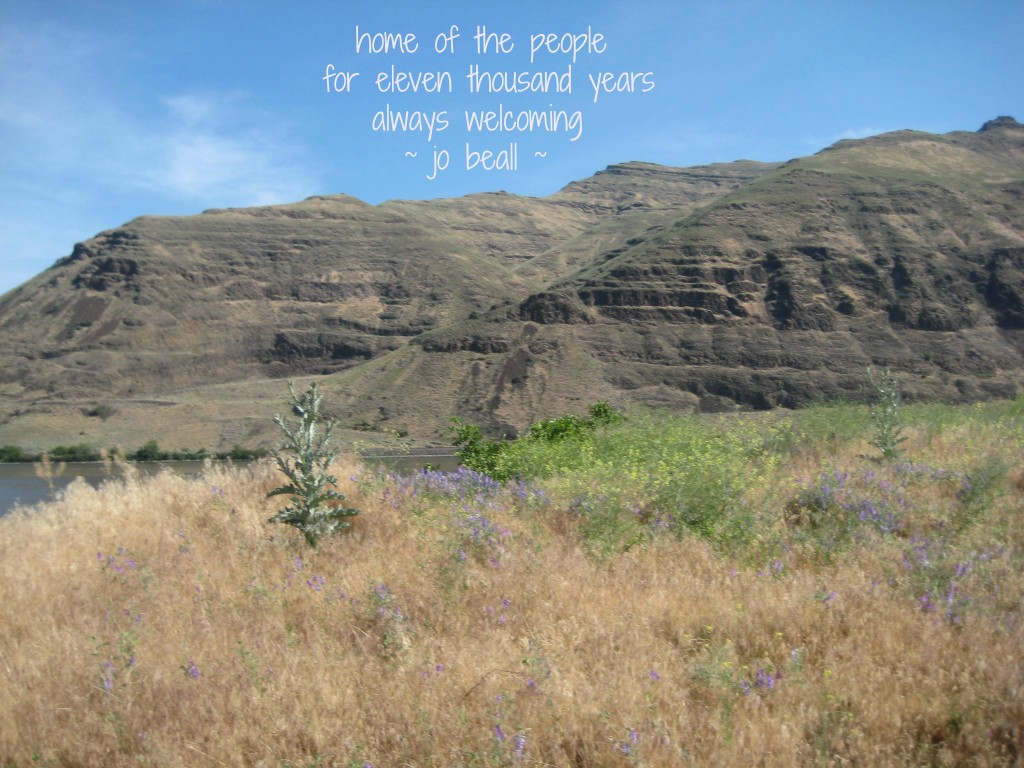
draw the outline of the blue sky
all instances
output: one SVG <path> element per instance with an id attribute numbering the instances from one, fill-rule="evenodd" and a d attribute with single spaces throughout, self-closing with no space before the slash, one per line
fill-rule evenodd
<path id="1" fill-rule="evenodd" d="M 291 202 L 315 194 L 350 194 L 374 204 L 388 199 L 448 197 L 487 190 L 546 196 L 613 163 L 634 160 L 686 166 L 746 158 L 773 162 L 813 153 L 838 140 L 905 128 L 937 132 L 973 130 L 1000 114 L 1024 119 L 1024 69 L 1019 58 L 1024 2 L 683 0 L 677 1 L 422 2 L 343 0 L 298 3 L 214 0 L 168 2 L 0 0 L 0 293 L 15 287 L 69 253 L 75 243 L 141 215 L 191 215 L 210 208 Z M 571 64 L 572 92 L 469 93 L 469 67 L 532 79 L 536 73 L 564 76 Z M 513 129 L 522 112 L 564 112 L 573 130 L 467 131 L 465 113 L 500 110 L 511 111 Z M 395 72 L 450 74 L 451 92 L 380 92 L 376 77 Z M 356 26 L 362 34 L 397 33 L 417 51 L 356 52 Z M 418 117 L 413 131 L 374 131 L 374 116 L 389 109 Z M 476 27 L 509 36 L 511 51 L 478 53 Z M 358 72 L 346 93 L 328 88 L 343 79 L 323 80 L 330 64 L 336 72 Z M 516 144 L 517 170 L 505 169 L 498 153 Z M 553 51 L 540 46 L 530 61 L 533 35 L 553 35 Z M 492 170 L 465 165 L 490 150 Z M 433 175 L 435 151 L 446 168 Z M 594 98 L 603 72 L 609 86 Z M 441 38 L 459 27 L 450 45 Z M 563 52 L 562 40 L 579 52 Z"/>

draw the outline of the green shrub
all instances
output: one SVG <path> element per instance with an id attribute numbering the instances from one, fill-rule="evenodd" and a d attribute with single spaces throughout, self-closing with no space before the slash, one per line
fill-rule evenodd
<path id="1" fill-rule="evenodd" d="M 529 427 L 528 438 L 547 442 L 557 442 L 563 440 L 581 438 L 588 432 L 589 422 L 578 415 L 566 415 L 560 417 L 535 423 Z"/>
<path id="2" fill-rule="evenodd" d="M 476 425 L 466 424 L 453 416 L 450 428 L 453 434 L 453 441 L 456 447 L 456 454 L 463 465 L 478 472 L 482 472 L 499 481 L 507 479 L 498 468 L 498 457 L 503 451 L 506 444 L 485 438 L 480 427 Z"/>
<path id="3" fill-rule="evenodd" d="M 133 453 L 129 454 L 128 459 L 138 461 L 159 461 L 165 458 L 164 454 L 159 447 L 156 440 L 150 440 Z"/>
<path id="4" fill-rule="evenodd" d="M 236 443 L 228 454 L 228 458 L 235 460 L 246 460 L 252 457 L 252 452 L 244 448 Z"/>
<path id="5" fill-rule="evenodd" d="M 590 416 L 589 423 L 592 428 L 599 426 L 610 426 L 622 423 L 625 419 L 625 414 L 606 403 L 602 402 L 591 405 L 588 410 Z"/>
<path id="6" fill-rule="evenodd" d="M 346 498 L 336 491 L 337 480 L 327 469 L 338 453 L 328 446 L 335 422 L 329 419 L 324 423 L 322 435 L 318 431 L 322 416 L 322 397 L 315 382 L 300 396 L 296 394 L 293 383 L 289 381 L 289 391 L 293 413 L 300 418 L 294 428 L 279 414 L 273 419 L 286 436 L 287 444 L 279 450 L 272 453 L 280 469 L 291 482 L 272 491 L 267 496 L 288 494 L 292 502 L 271 518 L 269 522 L 280 522 L 299 528 L 310 546 L 315 546 L 321 537 L 346 529 L 350 525 L 344 518 L 358 514 L 358 510 L 337 505 Z M 282 454 L 287 449 L 292 455 Z"/>
<path id="7" fill-rule="evenodd" d="M 537 477 L 550 475 L 553 469 L 566 468 L 565 460 L 573 461 L 581 455 L 581 445 L 592 442 L 594 432 L 600 427 L 606 427 L 622 422 L 625 416 L 605 402 L 590 406 L 588 419 L 572 414 L 541 421 L 531 425 L 526 435 L 518 440 L 502 442 L 485 438 L 479 426 L 466 424 L 453 417 L 451 428 L 460 462 L 466 467 L 486 474 L 500 483 L 516 477 Z M 537 460 L 538 454 L 559 454 L 560 459 Z"/>
<path id="8" fill-rule="evenodd" d="M 0 446 L 0 463 L 28 462 L 35 460 L 34 456 L 26 453 L 21 447 L 11 445 Z"/>
<path id="9" fill-rule="evenodd" d="M 55 461 L 72 462 L 94 462 L 100 460 L 100 455 L 97 450 L 85 444 L 80 444 L 69 446 L 58 446 L 52 449 L 48 452 L 51 459 Z"/>
<path id="10" fill-rule="evenodd" d="M 86 412 L 86 415 L 90 417 L 100 418 L 101 420 L 105 421 L 118 412 L 116 408 L 106 404 L 98 404 Z"/>

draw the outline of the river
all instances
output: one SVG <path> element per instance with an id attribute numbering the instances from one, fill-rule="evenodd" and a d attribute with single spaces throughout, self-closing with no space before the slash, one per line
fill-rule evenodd
<path id="1" fill-rule="evenodd" d="M 62 473 L 53 479 L 52 488 L 46 480 L 38 476 L 36 469 L 38 465 L 30 463 L 0 463 L 0 515 L 8 514 L 16 505 L 29 506 L 51 500 L 77 477 L 81 477 L 95 487 L 111 477 L 101 462 L 86 463 L 67 463 Z M 453 471 L 458 465 L 457 457 L 446 454 L 414 454 L 369 458 L 365 460 L 379 462 L 398 472 L 413 471 L 429 463 L 446 471 Z M 141 474 L 154 474 L 166 467 L 186 477 L 198 475 L 205 464 L 201 461 L 140 462 L 134 465 Z M 115 465 L 112 471 L 113 478 L 121 477 Z"/>

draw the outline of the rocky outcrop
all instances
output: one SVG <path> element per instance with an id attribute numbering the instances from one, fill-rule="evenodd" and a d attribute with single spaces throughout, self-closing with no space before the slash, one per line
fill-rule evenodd
<path id="1" fill-rule="evenodd" d="M 577 324 L 594 322 L 582 303 L 569 294 L 542 292 L 530 296 L 519 305 L 518 317 L 523 320 L 543 324 Z"/>

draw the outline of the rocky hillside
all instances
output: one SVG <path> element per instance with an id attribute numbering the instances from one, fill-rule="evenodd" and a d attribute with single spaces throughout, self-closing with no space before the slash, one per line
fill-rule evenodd
<path id="1" fill-rule="evenodd" d="M 143 217 L 78 245 L 69 256 L 0 300 L 0 443 L 129 445 L 154 437 L 169 447 L 266 443 L 287 377 L 317 375 L 342 423 L 369 440 L 397 431 L 424 441 L 446 439 L 446 417 L 456 414 L 505 432 L 597 400 L 679 409 L 771 408 L 834 398 L 861 398 L 867 366 L 891 366 L 909 398 L 974 399 L 1013 395 L 1024 382 L 1024 125 L 1001 117 L 976 131 L 935 135 L 910 130 L 839 143 L 817 154 L 776 165 L 742 161 L 683 170 L 636 162 L 613 166 L 544 199 L 498 193 L 429 201 L 391 201 L 374 207 L 347 196 L 319 196 L 286 206 L 208 211 L 193 217 Z"/>

